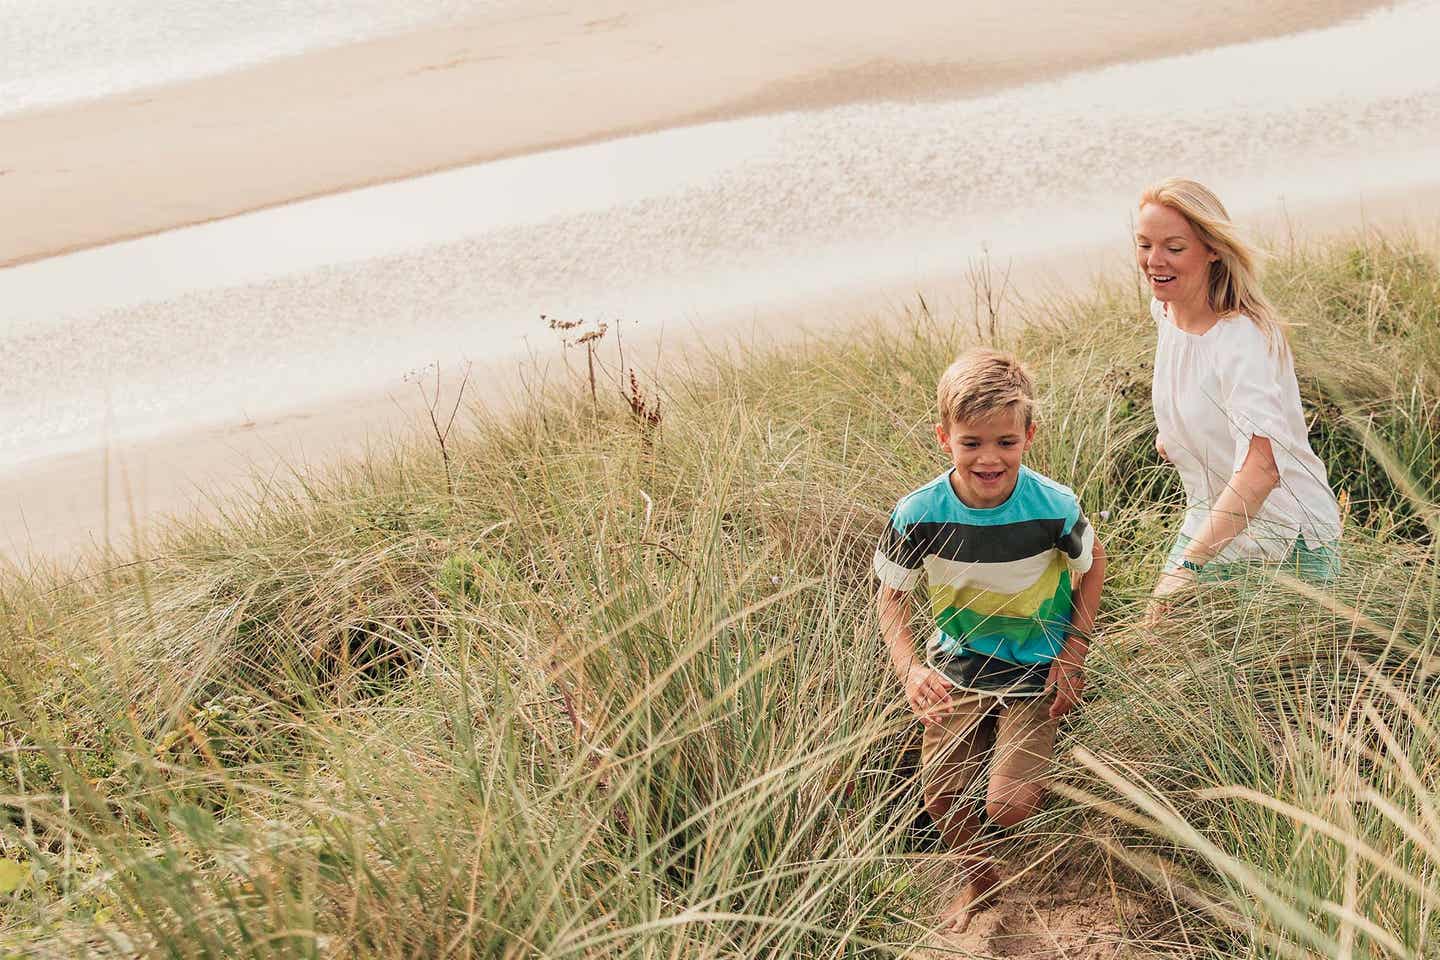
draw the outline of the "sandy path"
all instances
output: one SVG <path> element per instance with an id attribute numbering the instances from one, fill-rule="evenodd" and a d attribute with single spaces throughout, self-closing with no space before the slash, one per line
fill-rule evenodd
<path id="1" fill-rule="evenodd" d="M 996 904 L 978 914 L 964 933 L 935 938 L 933 957 L 1033 960 L 1137 960 L 1143 953 L 1134 946 L 1134 931 L 1146 919 L 1144 906 L 1137 898 L 1116 899 L 1117 894 L 1097 883 L 1088 886 L 1052 881 L 1021 882 L 1007 890 Z"/>
<path id="2" fill-rule="evenodd" d="M 588 0 L 560 13 L 486 20 L 279 60 L 234 73 L 63 108 L 0 117 L 0 207 L 6 214 L 0 237 L 0 266 L 466 163 L 708 119 L 873 99 L 951 96 L 978 92 L 1112 62 L 1149 58 L 1320 26 L 1384 4 L 1349 0 L 1309 3 L 1179 2 L 1157 17 L 1152 9 L 1103 0 L 948 3 L 941 0 L 901 0 L 884 6 L 823 0 L 700 0 L 680 6 L 655 0 Z"/>

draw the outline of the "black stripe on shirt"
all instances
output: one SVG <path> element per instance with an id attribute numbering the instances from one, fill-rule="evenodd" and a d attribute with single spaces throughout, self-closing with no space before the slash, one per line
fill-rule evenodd
<path id="1" fill-rule="evenodd" d="M 1032 697 L 1045 694 L 1051 662 L 1018 664 L 977 652 L 950 654 L 934 651 L 928 663 L 960 691 L 976 691 L 1003 695 Z"/>
<path id="2" fill-rule="evenodd" d="M 948 521 L 920 521 L 907 526 L 903 535 L 891 528 L 882 538 L 880 548 L 883 556 L 908 569 L 919 568 L 926 556 L 934 555 L 946 560 L 965 563 L 1000 563 L 1026 559 L 1056 548 L 1069 549 L 1059 543 L 1065 520 L 1061 518 L 1034 519 L 1005 524 L 977 525 Z M 1078 544 L 1073 555 L 1078 556 Z"/>
<path id="3" fill-rule="evenodd" d="M 1072 560 L 1079 560 L 1083 546 L 1083 539 L 1088 527 L 1086 519 L 1082 516 L 1076 522 L 1069 533 L 1058 539 L 1057 546 Z"/>

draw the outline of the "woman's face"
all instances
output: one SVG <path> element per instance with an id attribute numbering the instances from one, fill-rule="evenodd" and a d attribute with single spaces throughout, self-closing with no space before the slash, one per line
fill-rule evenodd
<path id="1" fill-rule="evenodd" d="M 1206 303 L 1210 264 L 1218 259 L 1217 255 L 1199 239 L 1189 221 L 1178 211 L 1159 203 L 1146 203 L 1140 208 L 1135 233 L 1137 264 L 1148 280 L 1153 296 L 1163 302 L 1202 305 Z"/>

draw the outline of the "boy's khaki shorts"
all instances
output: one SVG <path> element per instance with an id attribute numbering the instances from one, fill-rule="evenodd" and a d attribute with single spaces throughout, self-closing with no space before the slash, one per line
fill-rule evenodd
<path id="1" fill-rule="evenodd" d="M 983 803 L 987 787 L 982 779 L 987 758 L 990 762 L 990 779 L 1001 776 L 1013 782 L 1044 782 L 1048 776 L 1059 721 L 1048 718 L 1053 695 L 1003 699 L 994 695 L 957 692 L 953 697 L 952 708 L 939 723 L 923 726 L 921 784 L 927 802 L 937 797 L 967 795 Z"/>

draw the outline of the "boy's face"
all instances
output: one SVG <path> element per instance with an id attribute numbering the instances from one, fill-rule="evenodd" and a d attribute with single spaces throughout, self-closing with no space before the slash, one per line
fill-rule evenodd
<path id="1" fill-rule="evenodd" d="M 982 420 L 936 425 L 937 438 L 941 447 L 950 457 L 955 469 L 951 476 L 952 487 L 965 505 L 982 509 L 1002 505 L 1014 490 L 1023 456 L 1033 440 L 1035 425 L 1025 425 L 1023 414 L 1014 409 L 1008 409 Z"/>

